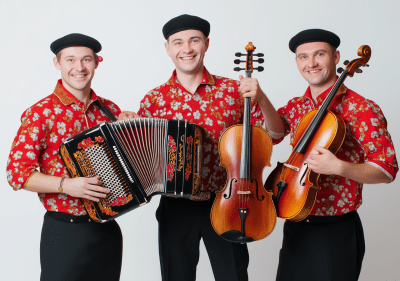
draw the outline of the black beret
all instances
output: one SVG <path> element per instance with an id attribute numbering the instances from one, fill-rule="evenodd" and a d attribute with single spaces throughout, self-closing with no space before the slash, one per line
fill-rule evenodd
<path id="1" fill-rule="evenodd" d="M 192 29 L 201 31 L 207 38 L 210 32 L 210 23 L 207 21 L 199 17 L 185 14 L 183 14 L 168 21 L 164 26 L 162 30 L 165 39 L 168 39 L 172 34 L 185 30 Z"/>
<path id="2" fill-rule="evenodd" d="M 98 53 L 102 48 L 101 44 L 95 39 L 91 37 L 81 34 L 77 33 L 73 33 L 68 35 L 67 35 L 56 40 L 50 45 L 50 48 L 53 53 L 57 55 L 57 53 L 63 49 L 68 47 L 79 46 L 87 47 L 91 49 L 96 53 Z"/>
<path id="3" fill-rule="evenodd" d="M 290 39 L 289 44 L 289 48 L 294 54 L 295 52 L 297 47 L 305 43 L 316 42 L 324 42 L 328 43 L 334 47 L 337 48 L 340 44 L 340 38 L 335 34 L 329 31 L 324 30 L 320 29 L 307 29 L 309 30 L 304 30 L 300 32 Z"/>

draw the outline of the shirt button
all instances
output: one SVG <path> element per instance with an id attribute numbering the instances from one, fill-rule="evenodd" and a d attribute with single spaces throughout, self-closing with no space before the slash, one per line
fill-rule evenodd
<path id="1" fill-rule="evenodd" d="M 309 222 L 309 220 L 305 220 L 308 222 Z"/>
<path id="2" fill-rule="evenodd" d="M 70 219 L 71 224 L 73 221 L 73 219 Z"/>
<path id="3" fill-rule="evenodd" d="M 91 222 L 91 219 L 89 217 L 88 221 Z"/>

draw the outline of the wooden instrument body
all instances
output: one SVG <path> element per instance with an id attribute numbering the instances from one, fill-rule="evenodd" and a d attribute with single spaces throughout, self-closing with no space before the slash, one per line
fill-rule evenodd
<path id="1" fill-rule="evenodd" d="M 244 227 L 246 236 L 253 238 L 253 240 L 259 240 L 264 238 L 272 232 L 276 223 L 276 213 L 272 198 L 272 192 L 264 190 L 262 176 L 263 171 L 266 166 L 270 166 L 270 156 L 272 152 L 272 142 L 267 132 L 261 128 L 255 126 L 251 126 L 251 166 L 250 179 L 241 179 L 239 171 L 241 150 L 243 125 L 235 125 L 225 130 L 220 139 L 219 146 L 221 165 L 225 167 L 227 171 L 227 182 L 223 191 L 218 191 L 211 212 L 211 220 L 214 230 L 220 235 L 227 231 L 234 230 L 241 231 L 241 220 L 238 211 L 243 205 L 247 203 L 248 209 Z M 239 194 L 246 191 L 249 194 Z"/>
<path id="2" fill-rule="evenodd" d="M 307 148 L 304 153 L 300 153 L 293 150 L 289 158 L 284 164 L 278 162 L 278 165 L 269 176 L 265 184 L 266 189 L 272 187 L 273 197 L 275 201 L 278 191 L 277 184 L 281 181 L 287 182 L 287 184 L 276 207 L 278 216 L 285 219 L 289 219 L 293 221 L 300 221 L 309 215 L 314 205 L 316 194 L 322 188 L 318 186 L 319 174 L 314 173 L 309 169 L 306 161 L 314 146 L 319 146 L 329 150 L 334 154 L 338 151 L 344 140 L 346 132 L 345 120 L 328 110 L 319 127 L 312 138 Z M 300 122 L 295 132 L 293 141 L 291 144 L 294 148 L 319 110 L 315 109 L 304 116 Z M 289 167 L 284 165 L 289 163 Z M 299 169 L 297 172 L 295 168 Z"/>

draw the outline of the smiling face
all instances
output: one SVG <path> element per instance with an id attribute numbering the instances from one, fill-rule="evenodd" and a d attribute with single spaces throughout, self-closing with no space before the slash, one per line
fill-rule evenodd
<path id="1" fill-rule="evenodd" d="M 61 71 L 62 82 L 64 87 L 73 94 L 78 93 L 85 93 L 90 91 L 91 81 L 94 76 L 98 63 L 95 59 L 94 53 L 92 49 L 85 47 L 70 47 L 60 50 L 61 54 L 58 61 L 55 57 L 54 59 L 54 64 L 57 69 Z"/>
<path id="2" fill-rule="evenodd" d="M 203 71 L 203 63 L 204 57 L 209 45 L 209 39 L 205 38 L 204 34 L 200 31 L 196 30 L 185 30 L 174 34 L 169 37 L 167 42 L 165 43 L 165 47 L 168 54 L 170 56 L 176 67 L 177 72 L 181 72 L 187 74 L 195 74 Z"/>
<path id="3" fill-rule="evenodd" d="M 340 59 L 340 53 L 334 49 L 331 45 L 325 42 L 312 42 L 303 44 L 297 47 L 296 52 L 296 62 L 298 69 L 305 80 L 309 83 L 311 88 L 328 88 L 336 81 L 336 65 Z"/>

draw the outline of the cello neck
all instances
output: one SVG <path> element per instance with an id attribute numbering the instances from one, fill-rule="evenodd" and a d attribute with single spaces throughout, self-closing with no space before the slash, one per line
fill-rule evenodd
<path id="1" fill-rule="evenodd" d="M 251 160 L 250 156 L 251 140 L 251 113 L 250 115 L 251 107 L 251 98 L 246 97 L 244 103 L 244 115 L 243 120 L 242 143 L 241 151 L 240 172 L 240 178 L 250 179 L 250 166 Z M 251 77 L 251 72 L 246 70 L 246 77 L 249 78 Z"/>

